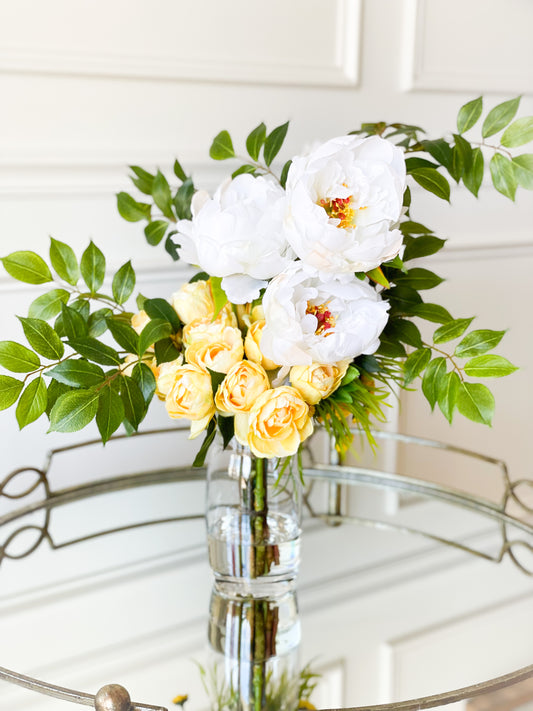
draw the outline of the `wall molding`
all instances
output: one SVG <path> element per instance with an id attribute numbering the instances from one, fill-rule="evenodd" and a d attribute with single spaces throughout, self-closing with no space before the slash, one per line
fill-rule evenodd
<path id="1" fill-rule="evenodd" d="M 118 79 L 225 82 L 230 83 L 250 83 L 336 87 L 356 87 L 359 80 L 359 57 L 361 34 L 361 0 L 335 0 L 335 28 L 333 61 L 320 63 L 306 62 L 278 62 L 274 57 L 260 62 L 244 56 L 229 60 L 218 61 L 216 56 L 191 59 L 167 52 L 154 52 L 150 54 L 133 54 L 117 52 L 75 51 L 66 49 L 38 48 L 31 45 L 5 46 L 0 49 L 0 72 L 112 78 Z"/>

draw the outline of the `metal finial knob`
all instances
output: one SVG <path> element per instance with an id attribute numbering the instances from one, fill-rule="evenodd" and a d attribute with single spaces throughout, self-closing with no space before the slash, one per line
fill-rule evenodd
<path id="1" fill-rule="evenodd" d="M 95 699 L 95 711 L 131 711 L 131 699 L 129 693 L 123 686 L 116 684 L 109 684 L 102 687 L 97 693 Z"/>

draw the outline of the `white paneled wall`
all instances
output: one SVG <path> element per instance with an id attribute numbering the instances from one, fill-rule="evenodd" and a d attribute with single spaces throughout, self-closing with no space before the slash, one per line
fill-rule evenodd
<path id="1" fill-rule="evenodd" d="M 181 272 L 162 250 L 146 246 L 140 225 L 127 224 L 117 216 L 114 194 L 128 186 L 127 167 L 130 163 L 169 170 L 176 155 L 200 186 L 215 187 L 227 167 L 208 162 L 210 140 L 223 128 L 229 129 L 239 152 L 248 132 L 262 120 L 271 128 L 290 119 L 291 128 L 280 163 L 311 142 L 347 132 L 367 120 L 405 121 L 426 127 L 431 138 L 454 129 L 458 106 L 483 93 L 489 106 L 522 93 L 522 114 L 533 114 L 533 7 L 530 0 L 272 0 L 266 4 L 251 0 L 46 0 L 20 0 L 0 6 L 0 256 L 17 249 L 48 250 L 48 235 L 71 243 L 80 254 L 91 237 L 105 252 L 112 270 L 131 258 L 139 273 L 139 290 L 149 296 L 170 294 L 180 282 Z M 429 407 L 417 393 L 403 397 L 398 423 L 403 431 L 459 443 L 509 460 L 513 475 L 533 477 L 530 405 L 533 389 L 533 339 L 531 325 L 531 274 L 533 267 L 533 193 L 522 193 L 512 205 L 486 184 L 478 201 L 461 189 L 452 191 L 452 207 L 415 189 L 414 217 L 449 239 L 445 250 L 432 264 L 447 280 L 435 293 L 457 317 L 477 315 L 479 327 L 510 328 L 500 351 L 522 368 L 510 378 L 494 383 L 498 409 L 492 430 L 458 418 L 451 429 L 438 413 L 428 417 Z M 407 608 L 402 624 L 360 639 L 360 656 L 350 656 L 349 639 L 339 644 L 339 658 L 325 661 L 330 703 L 348 690 L 346 666 L 367 664 L 369 686 L 360 697 L 372 703 L 412 692 L 418 661 L 413 650 L 434 648 L 441 640 L 436 618 L 418 618 L 423 599 Z M 22 464 L 40 464 L 49 447 L 84 439 L 87 435 L 47 435 L 44 421 L 18 432 L 12 410 L 0 414 L 2 474 Z M 39 290 L 18 284 L 0 273 L 0 339 L 20 339 L 22 331 L 13 314 L 22 314 Z M 371 620 L 383 609 L 377 597 L 356 598 L 344 613 Z M 498 593 L 498 606 L 522 594 L 521 584 Z M 168 425 L 163 409 L 155 407 L 147 424 Z M 183 642 L 189 653 L 199 645 L 195 632 Z M 404 682 L 397 681 L 396 667 L 409 669 Z M 524 609 L 519 600 L 513 609 L 519 623 Z M 465 628 L 464 637 L 474 637 L 475 620 Z M 97 684 L 90 671 L 79 683 Z M 440 464 L 434 457 L 423 464 L 433 470 Z M 480 661 L 476 674 L 493 673 Z M 463 583 L 457 574 L 448 590 Z M 365 642 L 372 645 L 373 655 L 366 655 Z M 439 477 L 451 479 L 444 465 Z M 348 700 L 357 703 L 352 686 Z M 308 608 L 319 610 L 310 596 Z M 448 624 L 440 614 L 438 626 Z M 1 608 L 10 611 L 9 599 Z M 327 705 L 327 692 L 319 702 Z"/>

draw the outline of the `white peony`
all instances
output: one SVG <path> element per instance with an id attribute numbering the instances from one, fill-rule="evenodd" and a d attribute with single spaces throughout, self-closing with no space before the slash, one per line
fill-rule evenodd
<path id="1" fill-rule="evenodd" d="M 284 190 L 272 181 L 262 177 L 255 178 L 248 174 L 241 174 L 234 179 L 221 185 L 211 199 L 204 193 L 196 193 L 192 205 L 193 219 L 178 221 L 176 241 L 180 245 L 179 257 L 191 264 L 197 265 L 211 276 L 223 277 L 222 286 L 231 302 L 238 304 L 249 302 L 258 297 L 261 289 L 266 286 L 267 280 L 280 273 L 294 256 L 283 233 L 283 221 L 286 199 Z"/>
<path id="2" fill-rule="evenodd" d="M 376 136 L 363 139 L 356 136 L 342 136 L 326 142 L 304 157 L 295 157 L 289 171 L 286 188 L 287 194 L 287 213 L 285 224 L 288 241 L 300 259 L 325 274 L 367 272 L 397 255 L 402 247 L 402 236 L 399 230 L 391 229 L 401 217 L 406 177 L 405 161 L 403 151 L 386 140 Z"/>
<path id="3" fill-rule="evenodd" d="M 266 323 L 262 333 L 261 350 L 265 356 L 282 366 L 307 365 L 312 363 L 329 364 L 375 352 L 379 345 L 379 337 L 388 320 L 388 305 L 368 283 L 355 279 L 347 283 L 331 277 L 327 282 L 322 281 L 315 270 L 296 262 L 281 274 L 270 282 L 263 297 L 263 304 Z"/>

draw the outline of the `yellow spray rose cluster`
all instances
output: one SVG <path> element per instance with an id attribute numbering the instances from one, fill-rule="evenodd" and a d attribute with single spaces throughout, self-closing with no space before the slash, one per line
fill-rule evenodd
<path id="1" fill-rule="evenodd" d="M 175 360 L 158 365 L 150 352 L 146 358 L 156 379 L 156 393 L 165 403 L 170 418 L 185 418 L 191 421 L 190 437 L 194 438 L 204 431 L 213 417 L 233 417 L 236 437 L 240 443 L 249 446 L 254 455 L 265 458 L 289 456 L 296 453 L 300 444 L 313 433 L 313 406 L 333 393 L 339 387 L 350 361 L 335 364 L 299 366 L 281 369 L 261 352 L 261 337 L 265 322 L 262 307 L 240 306 L 234 311 L 228 302 L 215 317 L 215 305 L 209 280 L 199 280 L 184 285 L 173 295 L 171 303 L 183 325 L 180 341 L 182 355 Z M 139 333 L 149 320 L 141 311 L 132 318 L 132 325 Z M 214 393 L 211 371 L 224 376 Z"/>

